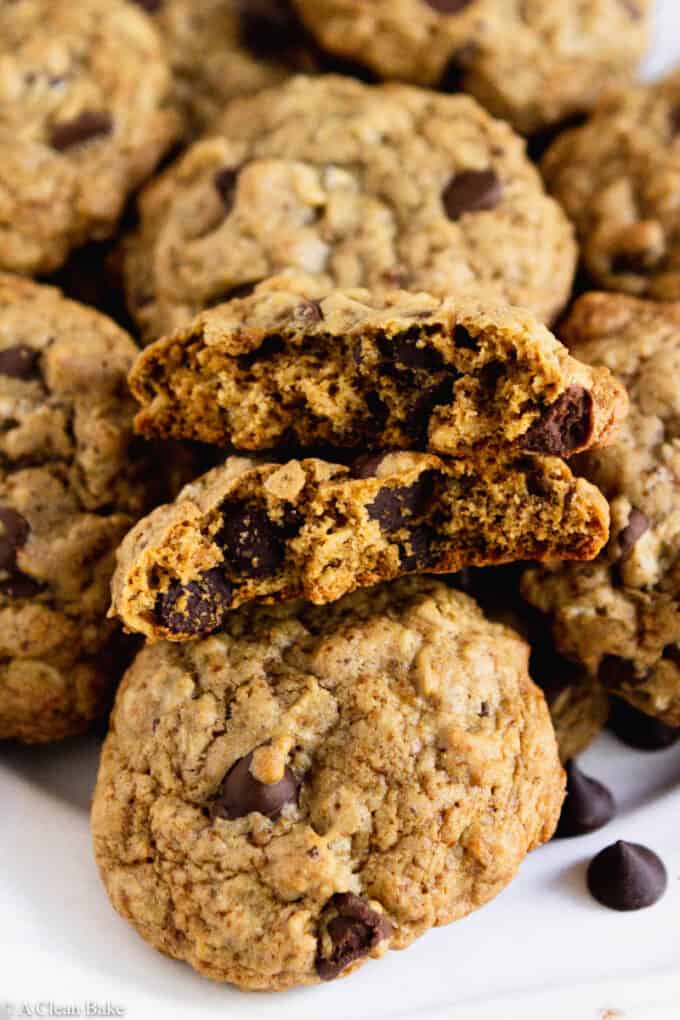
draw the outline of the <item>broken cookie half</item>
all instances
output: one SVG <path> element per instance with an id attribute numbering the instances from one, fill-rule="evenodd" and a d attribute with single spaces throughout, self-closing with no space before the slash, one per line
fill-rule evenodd
<path id="1" fill-rule="evenodd" d="M 234 457 L 185 488 L 174 503 L 158 508 L 134 527 L 119 549 L 112 608 L 130 630 L 178 642 L 215 631 L 230 611 L 250 602 L 277 603 L 301 596 L 316 604 L 326 604 L 353 590 L 413 572 L 453 572 L 465 567 L 524 560 L 583 560 L 595 557 L 608 538 L 608 505 L 596 487 L 574 476 L 559 458 L 526 454 L 510 460 L 466 461 L 407 451 L 364 456 L 349 467 L 316 459 L 292 460 L 282 465 Z"/>
<path id="2" fill-rule="evenodd" d="M 627 409 L 626 393 L 605 367 L 593 368 L 571 357 L 566 348 L 528 312 L 472 297 L 442 299 L 399 291 L 377 294 L 365 290 L 331 291 L 306 277 L 280 277 L 257 288 L 253 294 L 202 313 L 187 327 L 153 344 L 141 354 L 130 376 L 131 389 L 142 405 L 136 424 L 142 434 L 191 439 L 249 451 L 313 450 L 323 446 L 339 449 L 428 449 L 457 457 L 504 452 L 533 452 L 563 457 L 611 441 Z"/>

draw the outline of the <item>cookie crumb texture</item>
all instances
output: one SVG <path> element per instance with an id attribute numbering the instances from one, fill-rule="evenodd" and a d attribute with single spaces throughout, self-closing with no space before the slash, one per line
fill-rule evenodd
<path id="1" fill-rule="evenodd" d="M 544 699 L 527 675 L 528 647 L 511 630 L 487 621 L 473 601 L 435 581 L 416 577 L 357 594 L 322 609 L 300 604 L 232 616 L 218 635 L 186 645 L 147 644 L 123 680 L 104 750 L 93 806 L 94 843 L 99 868 L 113 905 L 155 948 L 188 962 L 207 977 L 253 989 L 281 989 L 347 975 L 389 948 L 402 949 L 431 927 L 449 923 L 484 905 L 512 879 L 525 853 L 551 837 L 563 799 L 564 780 Z"/>
<path id="2" fill-rule="evenodd" d="M 595 556 L 608 537 L 607 503 L 595 487 L 574 477 L 561 459 L 529 456 L 511 464 L 495 461 L 487 465 L 438 458 L 434 455 L 402 452 L 359 459 L 352 469 L 316 459 L 268 465 L 234 457 L 185 488 L 176 502 L 157 509 L 129 532 L 118 553 L 118 565 L 113 582 L 113 610 L 131 631 L 181 641 L 216 630 L 231 610 L 252 601 L 279 602 L 302 596 L 317 604 L 329 603 L 352 590 L 408 573 L 457 571 L 463 566 L 549 557 L 582 559 Z"/>
<path id="3" fill-rule="evenodd" d="M 172 81 L 161 41 L 146 14 L 135 5 L 121 0 L 17 0 L 0 5 L 0 268 L 30 275 L 51 273 L 65 261 L 71 249 L 89 240 L 100 240 L 112 235 L 128 195 L 148 177 L 182 128 L 171 99 Z"/>
<path id="4" fill-rule="evenodd" d="M 627 85 L 648 43 L 651 0 L 561 0 L 548 3 L 543 0 L 398 0 L 292 0 L 305 22 L 327 49 L 365 64 L 384 77 L 437 87 L 460 89 L 471 93 L 494 114 L 510 121 L 519 131 L 530 133 L 592 108 L 600 94 L 616 85 Z"/>
<path id="5" fill-rule="evenodd" d="M 595 282 L 606 289 L 664 301 L 680 300 L 680 225 L 676 200 L 680 176 L 680 71 L 658 82 L 622 91 L 602 102 L 591 119 L 583 127 L 563 133 L 545 155 L 542 168 L 549 188 L 565 208 L 579 233 L 584 261 Z"/>
<path id="6" fill-rule="evenodd" d="M 566 349 L 528 313 L 463 298 L 446 300 L 398 291 L 376 296 L 362 290 L 329 292 L 312 279 L 283 277 L 261 286 L 253 295 L 201 314 L 192 325 L 150 346 L 140 357 L 130 377 L 131 389 L 143 407 L 135 423 L 142 434 L 191 439 L 248 450 L 269 450 L 291 444 L 304 450 L 324 445 L 346 449 L 424 448 L 456 456 L 524 450 L 563 456 L 609 441 L 626 409 L 626 394 L 605 369 L 592 369 L 570 357 Z"/>
<path id="7" fill-rule="evenodd" d="M 643 711 L 674 727 L 680 725 L 680 304 L 657 304 L 617 295 L 591 294 L 578 301 L 562 332 L 575 356 L 594 365 L 607 365 L 628 389 L 632 409 L 617 442 L 606 450 L 590 451 L 575 458 L 575 469 L 601 488 L 611 505 L 611 540 L 597 560 L 585 566 L 551 564 L 528 570 L 523 580 L 523 592 L 530 602 L 550 616 L 559 651 L 586 668 L 608 688 Z"/>
<path id="8" fill-rule="evenodd" d="M 126 375 L 137 351 L 130 337 L 103 316 L 63 298 L 57 290 L 0 273 L 0 739 L 15 738 L 31 742 L 56 739 L 82 731 L 108 705 L 114 685 L 136 647 L 106 617 L 115 549 L 134 521 L 152 505 L 153 465 L 132 433 L 133 403 L 125 387 Z"/>
<path id="9" fill-rule="evenodd" d="M 317 276 L 328 287 L 400 288 L 446 295 L 464 287 L 532 309 L 542 321 L 551 321 L 567 301 L 577 257 L 572 228 L 559 205 L 545 195 L 539 174 L 525 155 L 523 141 L 505 124 L 495 121 L 470 97 L 442 95 L 398 85 L 370 86 L 346 78 L 297 76 L 276 88 L 230 103 L 211 137 L 198 142 L 139 196 L 140 224 L 124 243 L 123 260 L 129 309 L 148 341 L 188 324 L 198 311 L 253 291 L 255 284 L 286 271 Z"/>

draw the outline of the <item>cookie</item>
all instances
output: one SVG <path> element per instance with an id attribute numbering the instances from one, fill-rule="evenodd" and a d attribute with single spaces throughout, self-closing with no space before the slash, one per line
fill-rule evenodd
<path id="1" fill-rule="evenodd" d="M 606 371 L 579 364 L 530 313 L 463 298 L 445 300 L 405 292 L 329 291 L 311 279 L 284 277 L 260 286 L 254 295 L 202 313 L 191 325 L 152 345 L 139 358 L 130 377 L 131 389 L 143 407 L 135 423 L 141 434 L 191 439 L 258 452 L 288 445 L 308 450 L 318 444 L 343 449 L 426 448 L 459 457 L 527 451 L 563 456 L 611 440 L 626 409 L 625 391 Z"/>
<path id="2" fill-rule="evenodd" d="M 473 95 L 494 114 L 510 121 L 520 131 L 529 133 L 591 108 L 600 94 L 615 85 L 627 85 L 646 48 L 651 8 L 650 0 L 586 0 L 577 4 L 569 0 L 548 4 L 541 0 L 519 3 L 502 0 L 292 0 L 307 26 L 329 50 L 359 61 L 386 77 L 441 88 L 461 88 Z"/>
<path id="3" fill-rule="evenodd" d="M 129 194 L 148 177 L 178 134 L 182 123 L 171 102 L 172 82 L 161 41 L 146 14 L 124 0 L 15 0 L 0 7 L 0 268 L 27 274 L 45 274 L 58 269 L 72 249 L 88 240 L 107 238 L 113 233 Z"/>
<path id="4" fill-rule="evenodd" d="M 248 988 L 280 989 L 345 976 L 389 948 L 402 949 L 431 927 L 446 924 L 482 906 L 512 879 L 525 853 L 551 837 L 563 798 L 564 780 L 544 699 L 527 676 L 527 645 L 509 629 L 487 621 L 472 599 L 422 576 L 352 595 L 327 608 L 297 604 L 232 614 L 215 636 L 180 646 L 165 642 L 145 647 L 123 680 L 104 750 L 93 806 L 94 845 L 101 874 L 114 907 L 158 950 L 187 961 L 206 976 Z"/>
<path id="5" fill-rule="evenodd" d="M 351 468 L 314 459 L 267 465 L 235 456 L 185 488 L 174 503 L 158 508 L 129 532 L 119 551 L 113 586 L 113 609 L 130 629 L 151 637 L 184 640 L 215 630 L 231 610 L 252 601 L 277 602 L 301 596 L 317 604 L 328 603 L 353 590 L 407 573 L 456 571 L 462 567 L 523 559 L 594 557 L 608 538 L 607 503 L 596 488 L 573 477 L 563 460 L 531 455 L 511 463 L 495 460 L 486 465 L 440 458 L 430 454 L 401 452 L 362 458 Z"/>
<path id="6" fill-rule="evenodd" d="M 564 327 L 563 335 L 575 356 L 594 365 L 606 365 L 627 386 L 632 408 L 617 442 L 606 450 L 590 451 L 575 458 L 576 470 L 601 488 L 610 502 L 612 527 L 610 542 L 596 561 L 585 566 L 547 565 L 529 570 L 523 581 L 524 596 L 552 619 L 555 640 L 561 652 L 583 667 L 614 693 L 673 727 L 680 724 L 680 304 L 655 304 L 620 295 L 591 294 L 579 299 Z"/>
<path id="7" fill-rule="evenodd" d="M 160 497 L 152 458 L 132 432 L 134 404 L 124 382 L 137 350 L 130 337 L 102 315 L 63 298 L 57 290 L 0 273 L 0 629 L 0 739 L 15 738 L 30 742 L 56 739 L 81 732 L 107 707 L 113 688 L 134 648 L 106 618 L 115 549 L 132 523 Z"/>
<path id="8" fill-rule="evenodd" d="M 129 307 L 146 339 L 153 340 L 186 324 L 201 310 L 249 292 L 259 282 L 285 271 L 317 276 L 326 287 L 400 288 L 444 295 L 459 289 L 481 289 L 486 297 L 506 300 L 531 308 L 541 320 L 550 320 L 566 302 L 573 276 L 575 252 L 572 229 L 559 206 L 544 194 L 540 177 L 525 155 L 523 141 L 466 96 L 446 96 L 402 86 L 371 86 L 336 76 L 309 78 L 298 76 L 276 88 L 230 104 L 214 136 L 199 142 L 145 190 L 140 197 L 140 224 L 125 242 L 124 267 Z"/>
<path id="9" fill-rule="evenodd" d="M 680 299 L 680 224 L 676 200 L 680 179 L 680 71 L 658 82 L 621 92 L 600 105 L 591 119 L 582 127 L 562 134 L 544 156 L 542 167 L 548 186 L 565 208 L 576 227 L 582 246 L 583 260 L 593 279 L 604 288 L 659 300 L 674 301 Z"/>
<path id="10" fill-rule="evenodd" d="M 186 114 L 190 129 L 195 135 L 211 127 L 231 99 L 256 92 L 283 81 L 297 64 L 299 70 L 312 61 L 311 53 L 307 56 L 305 35 L 285 0 L 187 0 L 136 0 L 140 5 L 152 14 L 167 47 L 171 67 L 175 76 L 177 97 Z"/>

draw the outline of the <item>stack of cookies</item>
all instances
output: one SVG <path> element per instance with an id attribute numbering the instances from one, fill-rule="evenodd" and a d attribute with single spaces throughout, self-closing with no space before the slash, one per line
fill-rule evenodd
<path id="1" fill-rule="evenodd" d="M 572 762 L 604 724 L 615 695 L 614 725 L 630 742 L 662 747 L 680 725 L 680 305 L 653 303 L 680 298 L 680 219 L 677 213 L 680 77 L 648 87 L 630 85 L 649 15 L 647 0 L 513 5 L 490 0 L 271 0 L 245 5 L 233 0 L 16 0 L 0 9 L 0 572 L 0 738 L 39 742 L 81 733 L 105 714 L 122 673 L 92 808 L 96 858 L 112 903 L 152 945 L 215 979 L 247 988 L 279 989 L 333 979 L 485 904 L 512 879 L 526 854 L 553 836 L 569 783 L 560 834 L 590 831 L 611 818 L 612 798 Z M 635 906 L 663 891 L 663 867 L 638 846 L 620 844 L 592 876 L 645 872 Z M 550 197 L 517 129 L 538 141 L 596 107 L 591 121 L 560 134 L 543 159 Z M 552 333 L 571 296 L 580 243 L 585 268 L 606 292 L 582 296 Z M 71 295 L 25 277 L 52 275 Z"/>

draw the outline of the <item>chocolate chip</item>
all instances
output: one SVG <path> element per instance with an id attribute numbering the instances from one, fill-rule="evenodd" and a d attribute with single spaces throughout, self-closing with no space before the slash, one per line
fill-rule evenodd
<path id="1" fill-rule="evenodd" d="M 12 599 L 25 599 L 32 598 L 45 590 L 46 585 L 27 575 L 17 571 L 8 578 L 0 583 L 0 594 L 4 595 Z"/>
<path id="2" fill-rule="evenodd" d="M 477 337 L 473 337 L 465 327 L 459 324 L 454 327 L 453 340 L 456 347 L 475 351 L 479 349 L 479 342 Z"/>
<path id="3" fill-rule="evenodd" d="M 155 13 L 159 11 L 163 5 L 163 0 L 132 0 L 135 4 L 150 13 Z"/>
<path id="4" fill-rule="evenodd" d="M 49 140 L 51 147 L 59 151 L 63 151 L 80 144 L 102 136 L 110 134 L 113 128 L 113 119 L 107 111 L 84 111 L 73 119 L 52 125 Z"/>
<path id="5" fill-rule="evenodd" d="M 319 302 L 310 300 L 306 300 L 295 308 L 294 314 L 296 319 L 300 320 L 305 324 L 312 325 L 322 321 L 324 317 L 322 308 Z"/>
<path id="6" fill-rule="evenodd" d="M 568 388 L 531 428 L 526 434 L 524 444 L 525 449 L 535 452 L 565 457 L 586 446 L 593 432 L 593 401 L 589 391 L 580 386 L 574 385 Z"/>
<path id="7" fill-rule="evenodd" d="M 234 204 L 237 183 L 240 171 L 237 169 L 225 168 L 217 171 L 213 177 L 213 182 L 225 208 L 225 215 L 229 215 L 233 208 Z"/>
<path id="8" fill-rule="evenodd" d="M 273 575 L 283 562 L 285 551 L 279 528 L 269 518 L 264 507 L 241 502 L 223 504 L 221 508 L 223 523 L 215 541 L 222 549 L 228 566 L 235 571 L 249 578 L 263 578 Z"/>
<path id="9" fill-rule="evenodd" d="M 377 473 L 380 466 L 386 455 L 385 451 L 364 455 L 358 458 L 354 463 L 352 467 L 352 473 L 355 478 L 362 479 L 377 477 Z"/>
<path id="10" fill-rule="evenodd" d="M 250 353 L 238 356 L 237 361 L 238 367 L 243 370 L 249 369 L 256 363 L 262 361 L 266 361 L 284 350 L 285 345 L 283 339 L 279 336 L 270 336 L 265 338 L 259 347 Z"/>
<path id="11" fill-rule="evenodd" d="M 434 409 L 438 406 L 450 403 L 453 399 L 455 382 L 458 375 L 451 374 L 429 389 L 425 389 L 414 405 L 410 410 L 404 423 L 404 427 L 417 445 L 424 445 L 428 438 L 429 423 Z"/>
<path id="12" fill-rule="evenodd" d="M 262 58 L 280 57 L 283 51 L 301 45 L 303 38 L 301 27 L 293 15 L 289 5 L 285 0 L 237 0 L 240 11 L 240 32 L 242 44 L 254 54 Z"/>
<path id="13" fill-rule="evenodd" d="M 663 862 L 653 851 L 642 845 L 620 840 L 601 851 L 590 863 L 587 874 L 587 883 L 591 895 L 605 906 L 618 911 L 629 911 L 643 909 L 656 903 L 663 895 L 667 887 L 667 873 Z"/>
<path id="14" fill-rule="evenodd" d="M 172 582 L 167 591 L 157 596 L 154 610 L 155 616 L 161 625 L 173 634 L 182 634 L 194 636 L 211 633 L 223 622 L 232 600 L 233 589 L 217 567 L 207 571 L 197 580 L 184 585 L 177 581 Z"/>
<path id="15" fill-rule="evenodd" d="M 548 706 L 553 706 L 564 692 L 569 689 L 578 678 L 579 670 L 576 666 L 556 653 L 553 646 L 532 642 L 532 650 L 530 662 L 530 673 L 533 680 L 542 689 Z"/>
<path id="16" fill-rule="evenodd" d="M 566 764 L 567 790 L 556 832 L 557 837 L 566 838 L 590 833 L 604 826 L 614 817 L 616 810 L 615 802 L 611 791 L 600 782 L 584 774 L 573 760 Z"/>
<path id="17" fill-rule="evenodd" d="M 435 372 L 444 368 L 444 360 L 441 354 L 436 348 L 429 346 L 420 335 L 419 331 L 416 327 L 413 331 L 395 335 L 392 339 L 382 338 L 378 340 L 379 349 L 383 357 L 395 363 L 410 369 Z"/>
<path id="18" fill-rule="evenodd" d="M 352 893 L 340 893 L 333 896 L 327 905 L 338 912 L 328 923 L 326 929 L 332 944 L 330 955 L 324 955 L 320 938 L 316 964 L 317 973 L 322 980 L 333 980 L 351 963 L 368 955 L 371 951 L 392 934 L 393 926 L 386 916 L 372 909 L 364 900 Z"/>
<path id="19" fill-rule="evenodd" d="M 494 209 L 500 203 L 503 193 L 503 186 L 494 170 L 485 171 L 469 171 L 458 174 L 453 177 L 442 194 L 442 199 L 447 215 L 451 220 L 455 221 L 465 214 Z"/>
<path id="20" fill-rule="evenodd" d="M 0 569 L 7 571 L 13 569 L 16 564 L 16 555 L 19 549 L 25 544 L 30 530 L 28 523 L 24 517 L 12 508 L 6 507 L 0 507 Z"/>
<path id="21" fill-rule="evenodd" d="M 14 379 L 28 379 L 37 374 L 37 365 L 40 354 L 38 350 L 26 345 L 21 344 L 0 351 L 0 374 Z"/>
<path id="22" fill-rule="evenodd" d="M 676 642 L 665 646 L 662 653 L 663 658 L 672 662 L 680 668 L 680 647 Z"/>
<path id="23" fill-rule="evenodd" d="M 430 471 L 424 473 L 411 485 L 390 488 L 386 486 L 380 490 L 375 499 L 366 509 L 370 518 L 378 522 L 382 531 L 392 533 L 408 525 L 414 517 L 424 512 L 431 501 L 434 487 L 434 474 Z"/>
<path id="24" fill-rule="evenodd" d="M 598 678 L 605 686 L 611 689 L 617 689 L 624 685 L 636 686 L 645 682 L 648 678 L 649 673 L 643 673 L 640 677 L 636 672 L 634 663 L 622 657 L 615 655 L 605 655 L 601 661 L 598 671 Z"/>
<path id="25" fill-rule="evenodd" d="M 454 14 L 459 12 L 469 6 L 473 0 L 426 0 L 427 5 L 434 10 L 440 13 L 447 14 Z"/>
<path id="26" fill-rule="evenodd" d="M 432 548 L 436 537 L 436 531 L 428 525 L 421 525 L 410 532 L 407 539 L 400 548 L 400 567 L 405 572 L 412 572 L 425 570 L 433 566 L 436 558 Z"/>
<path id="27" fill-rule="evenodd" d="M 657 259 L 656 255 L 646 251 L 630 251 L 628 252 L 621 252 L 614 255 L 611 261 L 611 269 L 614 274 L 619 275 L 633 275 L 644 276 L 652 269 Z"/>
<path id="28" fill-rule="evenodd" d="M 650 527 L 650 522 L 646 515 L 634 508 L 630 513 L 627 526 L 621 531 L 619 536 L 620 558 L 623 561 L 629 557 L 638 540 Z"/>
<path id="29" fill-rule="evenodd" d="M 625 745 L 638 750 L 647 751 L 662 750 L 675 744 L 680 738 L 680 727 L 671 727 L 639 710 L 621 698 L 613 698 L 607 726 Z"/>
<path id="30" fill-rule="evenodd" d="M 384 428 L 389 416 L 389 411 L 387 406 L 375 391 L 371 391 L 364 397 L 367 408 L 370 417 L 367 423 L 367 428 L 370 434 L 375 435 L 379 434 Z"/>
<path id="31" fill-rule="evenodd" d="M 297 803 L 298 784 L 291 770 L 286 768 L 282 780 L 268 785 L 254 778 L 250 770 L 254 751 L 236 761 L 223 780 L 212 810 L 215 817 L 231 820 L 241 818 L 253 812 L 259 813 L 273 820 L 277 819 L 285 805 Z"/>

